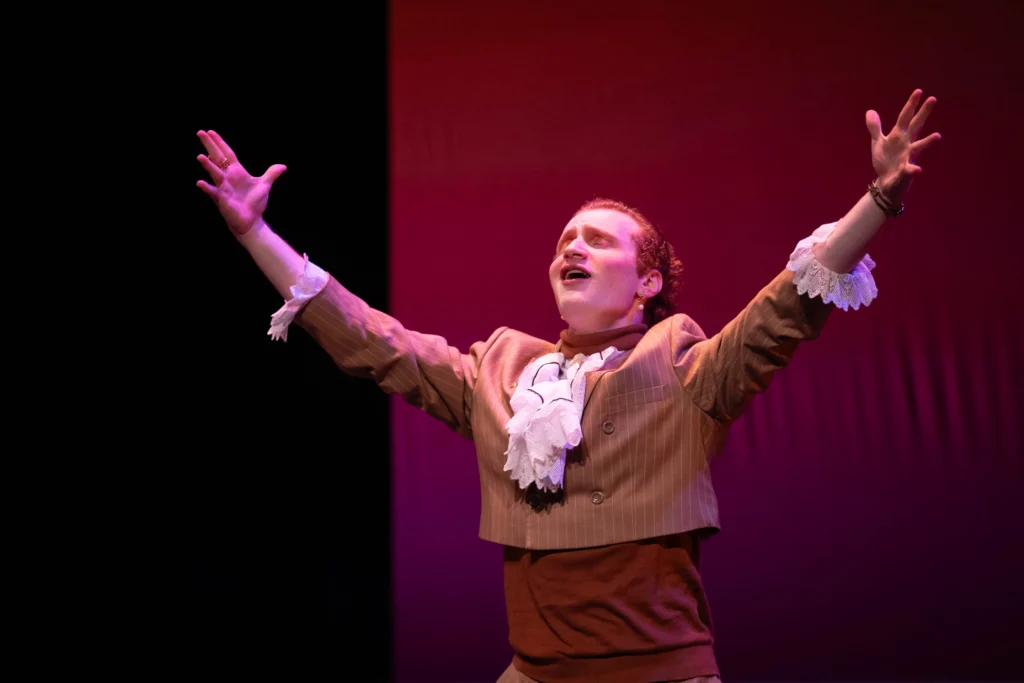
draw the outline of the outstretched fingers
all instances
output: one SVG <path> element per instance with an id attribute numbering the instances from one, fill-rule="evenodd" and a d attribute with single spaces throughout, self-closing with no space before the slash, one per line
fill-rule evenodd
<path id="1" fill-rule="evenodd" d="M 881 128 L 881 123 L 880 118 L 877 112 L 873 110 L 866 111 L 865 120 L 872 142 L 876 141 L 882 135 Z"/>
<path id="2" fill-rule="evenodd" d="M 914 116 L 909 125 L 909 131 L 912 137 L 917 137 L 917 136 L 937 102 L 936 97 L 929 97 Z"/>
<path id="3" fill-rule="evenodd" d="M 198 180 L 196 185 L 216 202 L 219 202 L 220 198 L 219 190 L 203 180 Z"/>
<path id="4" fill-rule="evenodd" d="M 941 139 L 941 135 L 936 132 L 928 136 L 911 144 L 910 149 L 911 155 L 915 156 L 925 149 L 933 143 Z"/>
<path id="5" fill-rule="evenodd" d="M 207 155 L 199 155 L 197 158 L 200 163 L 209 174 L 214 183 L 219 186 L 224 177 L 224 172 L 215 164 L 211 161 Z"/>
<path id="6" fill-rule="evenodd" d="M 229 162 L 234 163 L 238 162 L 237 157 L 233 151 L 215 130 L 208 131 L 208 135 L 214 142 L 224 156 Z"/>
<path id="7" fill-rule="evenodd" d="M 271 184 L 279 178 L 287 169 L 286 165 L 276 164 L 268 168 L 261 178 L 265 183 Z"/>
<path id="8" fill-rule="evenodd" d="M 922 90 L 915 89 L 901 111 L 896 123 L 896 128 L 903 131 L 910 130 L 911 123 L 919 100 L 922 94 Z"/>
<path id="9" fill-rule="evenodd" d="M 209 156 L 213 160 L 215 164 L 219 162 L 226 157 L 213 138 L 205 131 L 199 131 L 197 134 L 206 151 Z"/>

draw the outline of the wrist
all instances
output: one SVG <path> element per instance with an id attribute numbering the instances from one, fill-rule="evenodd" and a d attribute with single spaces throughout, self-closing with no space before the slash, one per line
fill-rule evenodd
<path id="1" fill-rule="evenodd" d="M 886 200 L 893 204 L 898 205 L 902 202 L 905 192 L 909 186 L 910 180 L 909 176 L 898 173 L 879 175 L 872 184 L 876 185 L 883 195 Z"/>
<path id="2" fill-rule="evenodd" d="M 897 217 L 903 213 L 904 207 L 900 199 L 902 193 L 895 189 L 893 184 L 880 177 L 869 184 L 868 191 L 872 199 L 876 205 L 886 216 L 893 217 Z"/>
<path id="3" fill-rule="evenodd" d="M 270 231 L 270 227 L 261 216 L 260 218 L 243 230 L 236 231 L 232 231 L 238 242 L 247 248 L 254 244 L 259 242 L 266 232 Z"/>

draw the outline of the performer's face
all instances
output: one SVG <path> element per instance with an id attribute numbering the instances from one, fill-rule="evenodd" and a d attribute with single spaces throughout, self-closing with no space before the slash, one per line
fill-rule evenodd
<path id="1" fill-rule="evenodd" d="M 555 255 L 549 269 L 549 276 L 561 314 L 573 332 L 586 333 L 610 329 L 642 321 L 642 312 L 638 310 L 638 295 L 649 278 L 638 275 L 636 239 L 640 237 L 640 226 L 627 215 L 611 209 L 594 209 L 576 214 L 566 226 L 557 244 Z"/>

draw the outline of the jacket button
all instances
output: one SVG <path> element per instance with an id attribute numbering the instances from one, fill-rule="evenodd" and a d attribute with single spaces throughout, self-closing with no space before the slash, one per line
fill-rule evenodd
<path id="1" fill-rule="evenodd" d="M 612 421 L 605 421 L 602 425 L 602 429 L 605 434 L 610 434 L 614 431 L 615 427 Z"/>
<path id="2" fill-rule="evenodd" d="M 593 504 L 598 505 L 602 503 L 604 499 L 604 494 L 600 491 L 593 491 L 591 498 Z"/>

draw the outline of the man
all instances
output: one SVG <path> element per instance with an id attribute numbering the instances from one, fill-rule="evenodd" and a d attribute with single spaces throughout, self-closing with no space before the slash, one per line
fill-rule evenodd
<path id="1" fill-rule="evenodd" d="M 798 244 L 785 268 L 719 333 L 708 340 L 695 322 L 674 310 L 673 292 L 681 269 L 670 245 L 641 213 L 617 201 L 601 200 L 585 204 L 563 228 L 548 272 L 557 305 L 567 327 L 556 344 L 502 327 L 463 353 L 439 337 L 408 330 L 395 319 L 371 308 L 286 244 L 262 219 L 272 184 L 286 168 L 276 164 L 260 177 L 248 175 L 229 146 L 215 132 L 198 132 L 208 154 L 198 156 L 214 183 L 197 183 L 214 200 L 227 224 L 286 301 L 271 319 L 271 337 L 285 339 L 293 321 L 306 330 L 345 372 L 374 379 L 385 392 L 397 394 L 476 443 L 482 487 L 480 537 L 504 545 L 506 601 L 514 658 L 500 681 L 718 681 L 710 614 L 698 571 L 700 539 L 718 530 L 718 510 L 708 464 L 721 449 L 727 429 L 791 357 L 800 341 L 816 339 L 832 309 L 868 305 L 876 294 L 867 246 L 886 218 L 901 214 L 904 191 L 920 168 L 912 160 L 940 135 L 916 139 L 935 102 L 917 90 L 910 96 L 890 134 L 882 135 L 877 113 L 866 113 L 876 179 L 843 219 L 821 227 Z"/>

